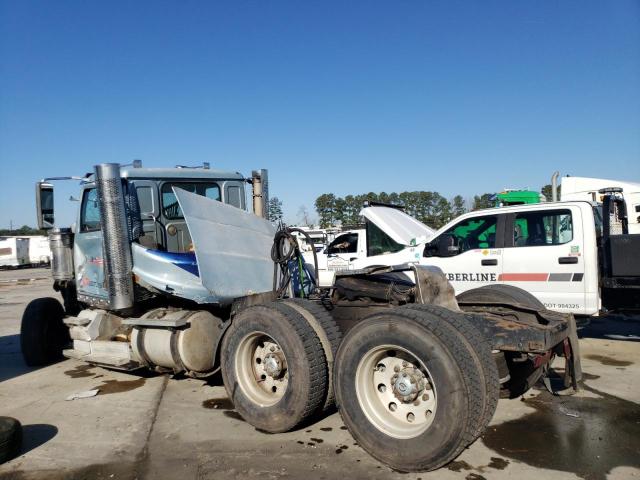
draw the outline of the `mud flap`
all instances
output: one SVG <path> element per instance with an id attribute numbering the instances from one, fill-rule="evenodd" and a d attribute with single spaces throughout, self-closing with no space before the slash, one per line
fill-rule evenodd
<path id="1" fill-rule="evenodd" d="M 568 324 L 568 336 L 564 343 L 565 357 L 565 373 L 564 384 L 566 388 L 573 387 L 574 390 L 579 390 L 579 383 L 582 379 L 582 374 L 580 354 L 579 343 L 575 318 L 571 314 Z"/>
<path id="2" fill-rule="evenodd" d="M 566 391 L 571 387 L 575 393 L 580 390 L 579 384 L 582 379 L 582 373 L 580 356 L 579 343 L 575 319 L 572 314 L 568 322 L 568 336 L 563 341 L 562 345 L 563 355 L 565 358 L 565 366 L 563 382 L 565 390 L 557 391 L 553 389 L 549 375 L 549 365 L 545 366 L 542 377 L 543 383 L 547 391 L 553 395 L 571 395 Z"/>

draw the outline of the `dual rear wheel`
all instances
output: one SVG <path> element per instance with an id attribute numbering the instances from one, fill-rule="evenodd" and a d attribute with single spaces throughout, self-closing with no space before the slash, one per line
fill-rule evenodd
<path id="1" fill-rule="evenodd" d="M 497 404 L 499 383 L 497 370 L 488 341 L 465 319 L 465 314 L 430 305 L 409 305 L 370 315 L 351 329 L 342 341 L 331 333 L 336 327 L 328 313 L 321 323 L 316 318 L 323 315 L 323 308 L 310 302 L 281 301 L 245 309 L 235 317 L 223 341 L 221 362 L 225 387 L 238 412 L 255 427 L 270 432 L 283 432 L 307 423 L 313 416 L 326 410 L 334 395 L 344 422 L 357 442 L 374 457 L 395 469 L 405 471 L 433 470 L 449 462 L 478 437 L 492 418 Z M 330 368 L 335 354 L 335 369 Z"/>
<path id="2" fill-rule="evenodd" d="M 482 334 L 465 320 L 464 314 L 429 305 L 409 305 L 369 316 L 350 330 L 343 340 L 338 352 L 334 374 L 337 402 L 342 419 L 358 443 L 371 455 L 395 469 L 403 471 L 431 470 L 448 463 L 479 436 L 491 419 L 497 405 L 499 384 L 496 366 L 492 359 L 490 346 Z"/>
<path id="3" fill-rule="evenodd" d="M 334 402 L 331 372 L 334 357 L 341 339 L 339 330 L 331 317 L 324 308 L 309 301 L 287 300 L 247 308 L 240 312 L 234 319 L 223 340 L 221 356 L 221 367 L 225 388 L 236 409 L 244 419 L 259 429 L 273 433 L 287 431 L 307 422 L 315 415 L 328 410 Z"/>

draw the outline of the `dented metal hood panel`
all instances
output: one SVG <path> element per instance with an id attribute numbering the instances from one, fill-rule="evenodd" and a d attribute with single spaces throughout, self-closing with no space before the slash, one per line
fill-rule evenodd
<path id="1" fill-rule="evenodd" d="M 273 267 L 270 252 L 275 232 L 275 228 L 268 221 L 238 208 L 174 187 L 174 191 L 189 229 L 194 247 L 201 280 L 205 288 L 223 304 L 229 304 L 236 298 L 255 293 L 260 293 L 272 290 Z"/>
<path id="2" fill-rule="evenodd" d="M 435 231 L 421 222 L 399 209 L 395 208 L 380 206 L 370 206 L 362 209 L 360 213 L 384 232 L 396 242 L 403 245 L 411 245 L 425 242 L 432 238 Z"/>

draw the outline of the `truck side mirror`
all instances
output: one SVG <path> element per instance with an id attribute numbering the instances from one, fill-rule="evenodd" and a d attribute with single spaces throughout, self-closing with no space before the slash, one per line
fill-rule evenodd
<path id="1" fill-rule="evenodd" d="M 50 229 L 54 227 L 54 190 L 52 184 L 45 182 L 38 182 L 36 185 L 36 204 L 38 225 L 39 229 Z"/>
<path id="2" fill-rule="evenodd" d="M 439 236 L 437 240 L 437 257 L 449 257 L 457 255 L 460 251 L 457 239 L 454 235 L 448 234 L 444 234 Z"/>

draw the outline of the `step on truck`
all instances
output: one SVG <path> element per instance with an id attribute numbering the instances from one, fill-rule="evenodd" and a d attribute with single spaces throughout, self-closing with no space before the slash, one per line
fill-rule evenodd
<path id="1" fill-rule="evenodd" d="M 52 178 L 36 184 L 39 226 L 48 229 L 52 252 L 53 287 L 64 299 L 42 298 L 32 301 L 24 312 L 21 329 L 21 349 L 28 365 L 43 365 L 65 357 L 116 370 L 133 371 L 144 369 L 205 379 L 220 370 L 229 398 L 245 420 L 263 431 L 278 433 L 301 427 L 337 407 L 351 434 L 367 452 L 391 467 L 404 471 L 432 470 L 448 463 L 480 436 L 493 416 L 499 396 L 518 397 L 540 378 L 557 355 L 566 358 L 565 385 L 576 388 L 581 376 L 575 323 L 571 315 L 548 311 L 532 295 L 511 286 L 487 286 L 458 301 L 448 280 L 436 269 L 409 264 L 369 268 L 339 273 L 329 296 L 313 285 L 314 272 L 305 265 L 291 228 L 276 229 L 264 217 L 268 187 L 266 171 L 256 171 L 249 180 L 237 173 L 204 168 L 153 169 L 102 163 L 81 180 L 81 203 L 74 228 L 55 228 Z M 245 202 L 245 187 L 252 183 L 251 202 Z"/>

